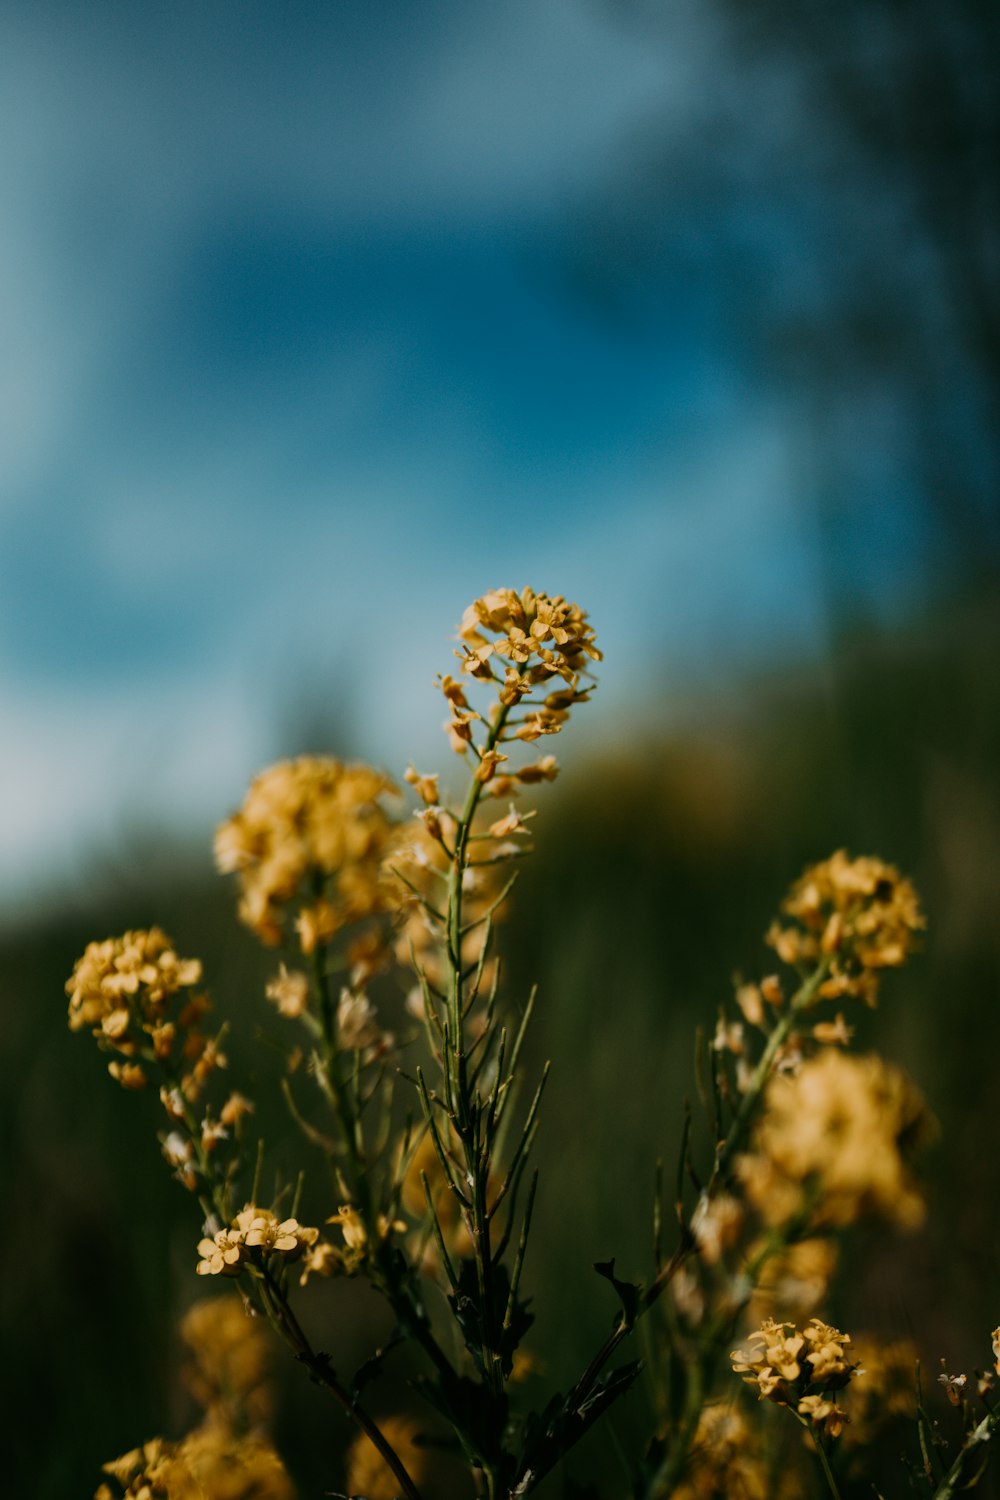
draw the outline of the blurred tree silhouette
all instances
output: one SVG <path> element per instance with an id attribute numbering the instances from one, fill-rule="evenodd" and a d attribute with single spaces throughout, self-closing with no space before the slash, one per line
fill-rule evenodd
<path id="1" fill-rule="evenodd" d="M 921 584 L 981 578 L 996 568 L 1000 523 L 1000 16 L 988 0 L 949 7 L 930 0 L 852 0 L 834 9 L 811 0 L 770 0 L 662 7 L 647 0 L 610 0 L 613 12 L 663 46 L 665 62 L 680 31 L 698 37 L 702 87 L 695 106 L 676 108 L 666 87 L 663 121 L 653 121 L 573 245 L 577 280 L 620 312 L 646 319 L 668 284 L 679 285 L 715 319 L 720 302 L 742 372 L 761 392 L 778 391 L 790 401 L 802 446 L 801 483 L 818 516 L 817 556 L 834 622 L 850 618 L 865 595 L 873 596 L 909 553 L 922 563 Z"/>

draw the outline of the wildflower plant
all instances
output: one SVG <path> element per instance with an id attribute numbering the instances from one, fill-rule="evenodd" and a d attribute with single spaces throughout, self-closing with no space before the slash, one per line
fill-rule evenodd
<path id="1" fill-rule="evenodd" d="M 612 1326 L 570 1388 L 530 1410 L 518 1382 L 533 1314 L 522 1285 L 539 1179 L 531 1161 L 549 1066 L 527 1078 L 523 1047 L 536 997 L 507 997 L 494 939 L 536 816 L 523 798 L 559 773 L 547 743 L 591 697 L 599 651 L 586 613 L 561 597 L 499 589 L 473 602 L 459 626 L 456 673 L 439 676 L 447 739 L 464 772 L 457 796 L 444 792 L 442 774 L 409 768 L 402 780 L 420 805 L 402 818 L 398 786 L 380 771 L 313 755 L 265 769 L 215 837 L 218 868 L 237 877 L 239 917 L 278 960 L 266 993 L 290 1039 L 282 1093 L 309 1160 L 324 1159 L 327 1200 L 305 1172 L 269 1198 L 263 1191 L 266 1141 L 251 1142 L 255 1102 L 225 1085 L 225 1028 L 213 1030 L 201 968 L 156 928 L 89 945 L 68 983 L 70 1027 L 92 1032 L 122 1087 L 159 1092 L 161 1153 L 199 1206 L 201 1231 L 192 1233 L 191 1271 L 218 1295 L 188 1312 L 182 1332 L 194 1356 L 189 1379 L 205 1419 L 180 1441 L 155 1438 L 106 1465 L 99 1500 L 291 1496 L 292 1482 L 268 1435 L 271 1401 L 260 1329 L 267 1324 L 354 1425 L 345 1475 L 331 1474 L 330 1491 L 375 1500 L 429 1500 L 461 1491 L 461 1470 L 486 1500 L 529 1496 L 645 1372 L 655 1427 L 628 1465 L 633 1498 L 804 1495 L 803 1456 L 833 1497 L 864 1457 L 859 1437 L 896 1415 L 916 1423 L 914 1481 L 937 1500 L 975 1482 L 999 1417 L 991 1371 L 942 1379 L 963 1426 L 950 1445 L 927 1415 L 912 1353 L 843 1332 L 824 1320 L 843 1235 L 862 1219 L 912 1228 L 925 1213 L 913 1158 L 930 1125 L 915 1086 L 882 1058 L 851 1052 L 850 1006 L 876 1004 L 885 973 L 904 964 L 925 924 L 913 886 L 891 866 L 840 851 L 799 878 L 766 937 L 783 970 L 739 985 L 700 1061 L 709 1152 L 699 1152 L 689 1109 L 669 1203 L 661 1170 L 653 1210 L 653 1259 L 644 1280 L 625 1280 L 610 1260 L 595 1267 L 619 1301 Z M 351 1377 L 316 1343 L 308 1310 L 317 1278 L 363 1278 L 390 1308 L 394 1330 Z M 416 1410 L 376 1416 L 378 1379 L 401 1344 L 414 1350 Z M 380 1007 L 395 985 L 400 1019 L 388 1030 L 370 994 L 377 984 Z M 436 1480 L 428 1442 L 452 1454 L 453 1479 Z M 790 1455 L 783 1421 L 806 1437 Z M 1000 1375 L 1000 1329 L 991 1348 Z"/>

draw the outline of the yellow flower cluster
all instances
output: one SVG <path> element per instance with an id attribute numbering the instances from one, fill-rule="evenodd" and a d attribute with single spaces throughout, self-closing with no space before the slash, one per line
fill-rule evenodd
<path id="1" fill-rule="evenodd" d="M 813 1225 L 845 1226 L 865 1214 L 877 1214 L 908 1228 L 923 1220 L 924 1202 L 910 1175 L 907 1156 L 928 1130 L 928 1120 L 921 1097 L 903 1073 L 875 1055 L 857 1057 L 825 1048 L 803 1063 L 796 1074 L 772 1076 L 765 1091 L 763 1112 L 754 1132 L 753 1151 L 737 1160 L 737 1171 L 748 1197 L 768 1225 L 786 1223 L 808 1210 Z"/>
<path id="2" fill-rule="evenodd" d="M 797 1500 L 801 1493 L 786 1460 L 775 1473 L 765 1459 L 758 1434 L 754 1432 L 739 1407 L 730 1402 L 707 1405 L 702 1411 L 692 1446 L 689 1466 L 681 1482 L 671 1493 L 674 1500 L 769 1500 Z"/>
<path id="3" fill-rule="evenodd" d="M 237 1296 L 226 1295 L 206 1298 L 193 1304 L 182 1320 L 180 1333 L 192 1357 L 186 1372 L 187 1387 L 210 1421 L 227 1425 L 234 1431 L 261 1426 L 269 1418 L 272 1405 L 270 1389 L 267 1383 L 268 1346 L 260 1319 L 251 1315 Z"/>
<path id="4" fill-rule="evenodd" d="M 829 971 L 819 993 L 825 997 L 856 996 L 872 1007 L 876 1001 L 881 970 L 902 965 L 925 923 L 913 885 L 894 868 L 871 856 L 851 860 L 843 850 L 807 870 L 791 890 L 781 909 L 794 920 L 790 926 L 773 923 L 766 939 L 786 964 L 813 967 L 825 958 Z"/>
<path id="5" fill-rule="evenodd" d="M 829 1399 L 829 1392 L 840 1390 L 859 1372 L 859 1365 L 848 1358 L 845 1347 L 852 1342 L 849 1336 L 813 1317 L 801 1332 L 794 1323 L 767 1319 L 759 1330 L 749 1336 L 744 1347 L 732 1353 L 733 1371 L 746 1372 L 745 1383 L 757 1387 L 760 1397 L 781 1405 L 791 1405 L 832 1438 L 839 1436 L 848 1417 L 842 1409 Z"/>
<path id="6" fill-rule="evenodd" d="M 117 1482 L 122 1500 L 292 1500 L 295 1491 L 283 1464 L 271 1445 L 259 1435 L 238 1436 L 219 1424 L 206 1423 L 175 1444 L 157 1438 L 103 1466 L 104 1472 Z M 108 1483 L 101 1483 L 94 1500 L 115 1500 L 115 1492 Z"/>
<path id="7" fill-rule="evenodd" d="M 398 1500 L 399 1483 L 369 1438 L 360 1432 L 348 1449 L 346 1486 L 350 1495 L 364 1496 L 366 1500 Z M 379 1421 L 379 1428 L 419 1489 L 427 1477 L 429 1450 L 417 1442 L 421 1430 L 415 1421 L 404 1417 L 390 1416 Z"/>
<path id="8" fill-rule="evenodd" d="M 198 1244 L 199 1259 L 196 1269 L 199 1275 L 215 1275 L 238 1276 L 245 1263 L 275 1253 L 292 1262 L 315 1245 L 319 1237 L 319 1229 L 302 1227 L 294 1217 L 279 1221 L 271 1211 L 248 1205 L 238 1214 L 229 1228 L 220 1229 L 211 1237 L 205 1236 Z"/>
<path id="9" fill-rule="evenodd" d="M 345 928 L 385 909 L 385 893 L 380 877 L 383 858 L 392 838 L 392 826 L 379 800 L 396 789 L 382 773 L 363 765 L 345 765 L 333 758 L 303 757 L 273 765 L 253 779 L 242 809 L 218 828 L 215 840 L 216 863 L 222 872 L 237 872 L 241 888 L 240 917 L 268 946 L 283 940 L 289 908 L 297 902 L 295 925 L 302 951 L 309 954 Z"/>
<path id="10" fill-rule="evenodd" d="M 526 588 L 519 592 L 509 589 L 492 590 L 466 608 L 459 632 L 462 673 L 495 686 L 503 713 L 523 706 L 526 712 L 517 720 L 509 720 L 498 738 L 531 743 L 561 730 L 574 704 L 587 701 L 590 689 L 579 682 L 589 661 L 602 658 L 584 611 L 560 596 L 549 597 Z M 473 742 L 473 724 L 482 718 L 471 707 L 462 685 L 447 675 L 440 682 L 452 715 L 446 727 L 453 749 L 462 754 Z M 497 795 L 506 795 L 518 784 L 553 779 L 559 768 L 551 755 L 498 778 Z M 493 781 L 506 756 L 491 748 L 480 755 L 479 776 L 483 782 Z M 562 685 L 535 698 L 533 692 L 548 685 L 557 677 Z"/>
<path id="11" fill-rule="evenodd" d="M 128 931 L 123 936 L 89 944 L 66 986 L 69 997 L 69 1026 L 74 1032 L 88 1027 L 102 1046 L 121 1053 L 126 1062 L 112 1061 L 108 1071 L 126 1087 L 141 1088 L 148 1081 L 142 1062 L 179 1063 L 185 1069 L 180 1088 L 187 1099 L 194 1099 L 211 1070 L 226 1064 L 214 1045 L 197 1027 L 200 1019 L 210 1006 L 206 996 L 196 991 L 203 971 L 199 960 L 179 958 L 169 938 L 159 929 Z"/>

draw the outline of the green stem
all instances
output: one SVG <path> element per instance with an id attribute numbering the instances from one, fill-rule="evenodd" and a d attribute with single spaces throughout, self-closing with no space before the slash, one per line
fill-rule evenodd
<path id="1" fill-rule="evenodd" d="M 449 875 L 447 917 L 447 952 L 451 975 L 448 1000 L 448 1044 L 444 1064 L 451 1082 L 455 1108 L 455 1125 L 462 1144 L 470 1186 L 471 1201 L 468 1211 L 475 1258 L 480 1311 L 484 1375 L 489 1389 L 498 1398 L 503 1392 L 503 1379 L 495 1315 L 490 1217 L 487 1199 L 487 1180 L 490 1142 L 480 1140 L 483 1118 L 470 1085 L 463 1036 L 465 1010 L 464 975 L 462 955 L 463 921 L 463 877 L 468 864 L 468 851 L 473 822 L 486 783 L 474 773 L 456 829 L 453 858 Z M 500 741 L 510 708 L 503 704 L 489 729 L 480 757 L 493 750 Z"/>
<path id="2" fill-rule="evenodd" d="M 950 1500 L 963 1487 L 961 1483 L 968 1458 L 978 1445 L 988 1442 L 1000 1425 L 1000 1405 L 991 1411 L 968 1433 L 954 1462 L 932 1496 L 932 1500 Z"/>
<path id="3" fill-rule="evenodd" d="M 338 1047 L 336 1013 L 321 950 L 318 946 L 312 953 L 312 976 L 320 1011 L 324 1070 L 334 1108 L 350 1163 L 350 1188 L 355 1197 L 371 1244 L 378 1238 L 378 1227 L 374 1220 L 371 1190 L 365 1157 L 359 1137 L 360 1131 L 359 1123 L 352 1108 L 340 1069 L 340 1053 Z"/>
<path id="4" fill-rule="evenodd" d="M 836 1483 L 822 1439 L 808 1419 L 804 1417 L 793 1408 L 789 1408 L 802 1427 L 809 1432 L 828 1488 L 833 1500 L 841 1500 L 840 1493 Z"/>
<path id="5" fill-rule="evenodd" d="M 725 1140 L 718 1148 L 709 1189 L 719 1180 L 744 1141 L 747 1130 L 769 1079 L 777 1055 L 793 1029 L 801 1013 L 813 1003 L 829 968 L 829 959 L 824 959 L 813 973 L 804 981 L 790 1001 L 787 1009 L 776 1023 L 770 1034 Z"/>
<path id="6" fill-rule="evenodd" d="M 259 1274 L 262 1302 L 272 1324 L 293 1350 L 298 1360 L 306 1366 L 317 1383 L 325 1388 L 371 1442 L 392 1472 L 407 1500 L 422 1500 L 420 1493 L 401 1460 L 376 1423 L 340 1383 L 327 1356 L 314 1351 L 282 1291 L 265 1267 Z"/>

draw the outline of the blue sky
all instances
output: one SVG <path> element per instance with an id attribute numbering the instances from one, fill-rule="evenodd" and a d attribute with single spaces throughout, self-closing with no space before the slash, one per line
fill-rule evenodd
<path id="1" fill-rule="evenodd" d="M 5 332 L 0 351 L 0 904 L 86 867 L 87 850 L 136 817 L 202 833 L 233 806 L 249 773 L 275 749 L 277 719 L 303 683 L 348 689 L 363 751 L 393 768 L 437 753 L 440 710 L 430 679 L 449 664 L 449 636 L 468 598 L 502 582 L 565 593 L 588 607 L 608 655 L 596 721 L 610 732 L 633 707 L 702 682 L 722 684 L 778 646 L 800 659 L 823 648 L 823 627 L 794 413 L 740 364 L 721 288 L 678 272 L 659 288 L 655 317 L 622 317 L 579 285 L 572 271 L 594 197 L 609 193 L 650 121 L 692 129 L 707 109 L 713 39 L 694 4 L 678 6 L 669 47 L 589 0 L 457 3 L 182 4 L 8 5 L 0 18 L 0 311 Z M 900 566 L 909 519 L 884 502 L 866 537 L 868 564 Z"/>

